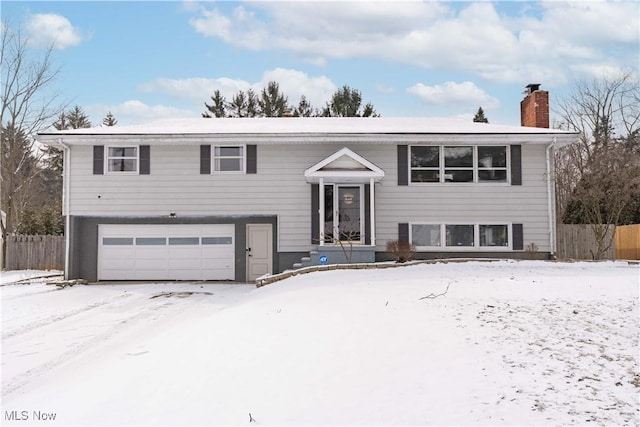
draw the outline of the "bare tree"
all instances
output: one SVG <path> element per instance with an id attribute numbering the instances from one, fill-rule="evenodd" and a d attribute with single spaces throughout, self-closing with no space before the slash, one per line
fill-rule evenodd
<path id="1" fill-rule="evenodd" d="M 51 58 L 52 46 L 35 59 L 27 48 L 29 40 L 22 36 L 20 30 L 14 31 L 6 20 L 1 28 L 0 63 L 1 97 L 0 123 L 2 131 L 2 166 L 1 170 L 2 190 L 2 209 L 6 214 L 6 225 L 2 223 L 1 230 L 3 235 L 14 231 L 17 225 L 16 217 L 32 196 L 29 187 L 42 169 L 39 164 L 43 155 L 36 145 L 34 134 L 51 125 L 51 119 L 57 116 L 63 109 L 63 105 L 56 105 L 56 97 L 46 91 L 58 75 L 58 70 L 52 67 Z"/>
<path id="2" fill-rule="evenodd" d="M 593 254 L 594 259 L 600 259 L 613 242 L 613 234 L 609 229 L 610 224 L 617 225 L 625 222 L 625 218 L 637 217 L 631 210 L 640 193 L 640 147 L 637 140 L 640 129 L 640 82 L 631 72 L 612 78 L 603 78 L 588 82 L 576 83 L 572 92 L 565 98 L 560 100 L 555 111 L 562 119 L 560 127 L 581 132 L 579 143 L 556 151 L 556 203 L 559 222 L 590 224 L 599 247 Z"/>

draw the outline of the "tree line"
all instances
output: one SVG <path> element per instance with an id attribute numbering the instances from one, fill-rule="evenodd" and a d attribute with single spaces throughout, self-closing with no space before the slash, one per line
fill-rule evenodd
<path id="1" fill-rule="evenodd" d="M 282 93 L 278 82 L 271 81 L 258 93 L 251 89 L 244 91 L 240 90 L 228 100 L 222 94 L 220 90 L 216 90 L 210 99 L 211 103 L 204 102 L 206 110 L 201 116 L 205 118 L 220 118 L 283 117 L 287 116 L 296 117 L 379 117 L 371 101 L 363 105 L 361 92 L 346 85 L 336 91 L 321 109 L 311 105 L 306 96 L 302 95 L 297 105 L 290 104 L 286 95 Z"/>

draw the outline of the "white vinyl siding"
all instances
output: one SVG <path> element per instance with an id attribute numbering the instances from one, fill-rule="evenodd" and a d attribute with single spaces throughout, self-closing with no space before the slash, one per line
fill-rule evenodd
<path id="1" fill-rule="evenodd" d="M 71 152 L 71 181 L 69 210 L 71 215 L 125 217 L 169 216 L 172 211 L 179 217 L 249 215 L 278 215 L 278 251 L 308 251 L 313 248 L 310 243 L 311 223 L 311 189 L 304 177 L 305 170 L 344 147 L 351 149 L 385 171 L 385 178 L 375 186 L 376 248 L 384 252 L 386 241 L 398 239 L 398 223 L 440 222 L 445 214 L 449 223 L 470 224 L 521 223 L 524 227 L 524 244 L 535 243 L 541 251 L 549 251 L 545 158 L 545 145 L 522 145 L 522 186 L 457 184 L 397 186 L 396 145 L 349 143 L 348 139 L 340 143 L 259 145 L 258 174 L 200 174 L 200 145 L 153 145 L 150 158 L 154 168 L 153 181 L 137 175 L 92 175 L 92 146 L 73 146 Z"/>

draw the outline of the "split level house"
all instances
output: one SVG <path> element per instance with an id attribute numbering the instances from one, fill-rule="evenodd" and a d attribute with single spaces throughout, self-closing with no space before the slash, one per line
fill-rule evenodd
<path id="1" fill-rule="evenodd" d="M 576 133 L 548 129 L 548 93 L 531 84 L 521 105 L 523 126 L 505 126 L 455 119 L 378 117 L 374 118 L 248 118 L 167 120 L 148 124 L 79 129 L 40 133 L 39 142 L 64 149 L 64 214 L 66 218 L 67 277 L 99 281 L 122 280 L 208 280 L 253 281 L 262 275 L 281 272 L 303 264 L 325 263 L 362 262 L 391 260 L 385 243 L 395 240 L 412 242 L 416 248 L 414 259 L 462 257 L 505 258 L 548 258 L 555 253 L 555 221 L 553 185 L 553 150 L 576 141 Z"/>

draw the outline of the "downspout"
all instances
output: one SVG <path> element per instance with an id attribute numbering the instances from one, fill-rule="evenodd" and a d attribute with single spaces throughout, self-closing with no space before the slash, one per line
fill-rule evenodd
<path id="1" fill-rule="evenodd" d="M 319 217 L 318 221 L 319 221 L 318 227 L 319 233 L 319 246 L 324 246 L 325 242 L 325 237 L 324 232 L 325 227 L 324 223 L 325 213 L 325 198 L 324 179 L 321 177 L 319 180 Z"/>
<path id="2" fill-rule="evenodd" d="M 547 182 L 548 208 L 549 241 L 549 243 L 551 260 L 556 258 L 556 237 L 555 232 L 556 228 L 555 219 L 555 194 L 553 182 L 554 176 L 551 161 L 551 154 L 556 144 L 556 137 L 553 137 L 551 143 L 547 146 L 546 151 Z"/>
<path id="3" fill-rule="evenodd" d="M 64 276 L 65 280 L 69 280 L 70 249 L 70 236 L 71 232 L 70 227 L 70 196 L 69 198 L 70 190 L 70 147 L 63 142 L 61 137 L 58 142 L 63 148 L 63 215 L 65 215 L 65 253 Z"/>

